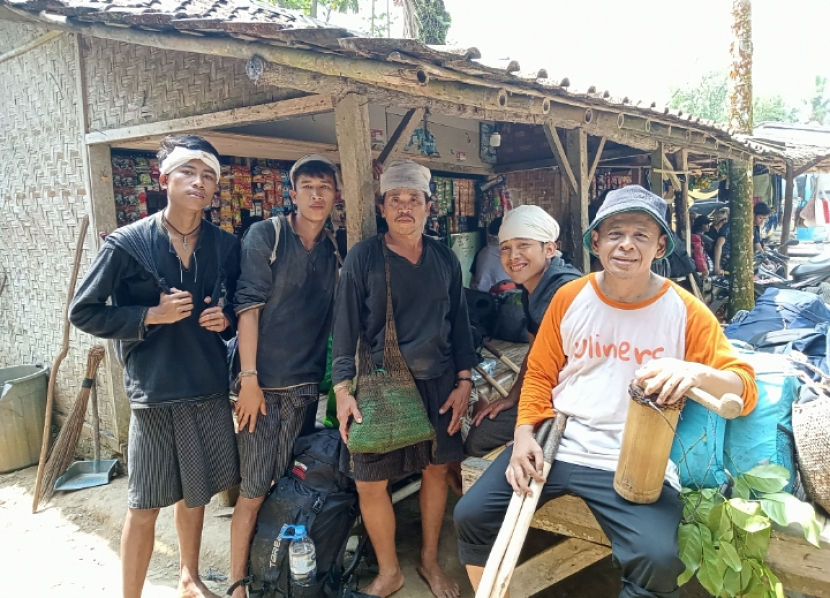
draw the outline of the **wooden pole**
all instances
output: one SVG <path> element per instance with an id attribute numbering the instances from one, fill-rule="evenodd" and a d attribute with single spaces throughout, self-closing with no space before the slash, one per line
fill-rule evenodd
<path id="1" fill-rule="evenodd" d="M 650 180 L 651 191 L 658 196 L 663 197 L 663 173 L 660 171 L 663 170 L 664 143 L 658 141 L 658 146 L 651 154 L 651 161 Z"/>
<path id="2" fill-rule="evenodd" d="M 356 94 L 347 94 L 335 108 L 335 122 L 344 186 L 342 193 L 346 205 L 347 221 L 347 242 L 349 249 L 358 242 L 376 234 L 374 190 L 372 175 L 372 160 L 368 106 L 369 100 L 364 96 Z"/>
<path id="3" fill-rule="evenodd" d="M 680 194 L 675 206 L 677 230 L 682 236 L 685 241 L 687 254 L 691 255 L 691 227 L 689 215 L 688 196 L 688 173 L 680 182 Z M 679 171 L 688 171 L 688 150 L 682 148 L 676 155 L 676 169 Z"/>
<path id="4" fill-rule="evenodd" d="M 792 222 L 793 205 L 794 195 L 794 179 L 795 179 L 793 166 L 791 162 L 786 162 L 785 185 L 785 192 L 783 212 L 782 228 L 779 251 L 787 255 L 788 248 L 786 244 L 789 239 Z"/>
<path id="5" fill-rule="evenodd" d="M 400 123 L 389 139 L 378 157 L 378 161 L 383 165 L 399 156 L 410 139 L 414 131 L 423 120 L 425 112 L 425 108 L 412 108 L 407 111 Z"/>
<path id="6" fill-rule="evenodd" d="M 589 182 L 588 175 L 588 165 L 587 134 L 583 128 L 566 130 L 565 147 L 567 159 L 576 182 L 575 189 L 571 189 L 570 198 L 571 228 L 573 247 L 573 264 L 584 272 L 590 272 L 590 256 L 582 244 L 582 234 L 588 227 Z"/>

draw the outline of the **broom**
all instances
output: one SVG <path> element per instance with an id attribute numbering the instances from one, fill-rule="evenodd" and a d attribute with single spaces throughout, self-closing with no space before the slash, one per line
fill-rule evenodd
<path id="1" fill-rule="evenodd" d="M 84 241 L 90 218 L 86 215 L 81 220 L 77 241 L 72 272 L 69 282 L 67 295 L 63 315 L 63 333 L 61 350 L 54 360 L 49 377 L 43 436 L 38 464 L 38 468 L 33 498 L 32 513 L 37 512 L 42 485 L 44 468 L 47 456 L 51 434 L 51 423 L 54 400 L 54 391 L 60 365 L 69 352 L 69 340 L 70 324 L 68 316 L 69 307 L 73 297 L 81 260 Z"/>
<path id="2" fill-rule="evenodd" d="M 47 501 L 53 496 L 55 483 L 74 461 L 78 441 L 83 427 L 90 394 L 99 366 L 105 355 L 105 348 L 99 344 L 89 349 L 85 377 L 72 409 L 57 437 L 44 467 L 43 482 L 40 488 L 40 492 L 36 499 L 38 504 Z"/>

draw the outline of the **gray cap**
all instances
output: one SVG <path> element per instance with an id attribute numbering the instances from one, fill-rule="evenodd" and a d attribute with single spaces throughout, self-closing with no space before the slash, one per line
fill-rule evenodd
<path id="1" fill-rule="evenodd" d="M 668 204 L 660 197 L 638 185 L 630 185 L 609 192 L 599 209 L 595 218 L 583 235 L 583 245 L 593 254 L 591 239 L 591 232 L 597 229 L 601 222 L 613 215 L 625 212 L 640 211 L 650 215 L 660 226 L 667 236 L 666 257 L 673 252 L 675 244 L 671 230 L 665 219 L 665 215 Z"/>
<path id="2" fill-rule="evenodd" d="M 323 155 L 317 154 L 309 154 L 296 161 L 290 170 L 289 175 L 289 179 L 294 190 L 296 190 L 295 179 L 295 174 L 298 168 L 306 164 L 313 162 L 319 162 L 324 164 L 332 169 L 334 173 L 336 186 L 338 191 L 342 191 L 342 181 L 339 169 L 333 161 Z"/>

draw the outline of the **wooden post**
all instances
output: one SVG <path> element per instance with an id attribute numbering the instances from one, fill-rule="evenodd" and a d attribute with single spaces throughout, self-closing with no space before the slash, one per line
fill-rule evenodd
<path id="1" fill-rule="evenodd" d="M 396 129 L 392 134 L 378 157 L 378 161 L 385 166 L 387 162 L 395 159 L 401 155 L 405 146 L 410 140 L 413 133 L 418 126 L 424 120 L 425 108 L 413 108 L 408 110 Z"/>
<path id="2" fill-rule="evenodd" d="M 680 194 L 675 206 L 675 214 L 677 230 L 681 235 L 685 241 L 687 253 L 691 256 L 691 225 L 689 217 L 688 196 L 688 173 L 680 182 Z M 675 169 L 684 172 L 688 172 L 688 150 L 682 149 L 676 154 L 675 165 Z"/>
<path id="3" fill-rule="evenodd" d="M 590 272 L 590 254 L 584 247 L 582 243 L 582 235 L 589 225 L 588 218 L 589 191 L 588 166 L 587 134 L 583 128 L 567 129 L 565 140 L 565 153 L 576 183 L 575 188 L 570 191 L 570 212 L 571 228 L 573 243 L 573 264 L 584 272 Z"/>
<path id="4" fill-rule="evenodd" d="M 358 94 L 347 94 L 335 107 L 335 123 L 343 180 L 342 194 L 345 201 L 347 218 L 347 244 L 349 248 L 358 242 L 376 234 L 375 203 L 372 173 L 372 160 L 368 106 L 369 102 L 366 97 Z"/>
<path id="5" fill-rule="evenodd" d="M 731 318 L 738 310 L 750 310 L 755 306 L 754 289 L 753 215 L 753 162 L 751 158 L 747 160 L 731 159 L 729 166 L 730 202 L 730 242 L 731 246 L 729 267 L 731 283 L 729 310 L 728 317 Z"/>
<path id="6" fill-rule="evenodd" d="M 786 162 L 785 185 L 785 192 L 783 212 L 782 228 L 779 251 L 787 255 L 788 248 L 786 244 L 789 239 L 792 222 L 793 203 L 794 193 L 794 168 L 791 162 Z"/>

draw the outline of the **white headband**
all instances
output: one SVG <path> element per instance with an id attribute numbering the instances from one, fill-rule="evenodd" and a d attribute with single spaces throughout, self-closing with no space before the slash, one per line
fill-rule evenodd
<path id="1" fill-rule="evenodd" d="M 542 208 L 534 205 L 519 206 L 505 214 L 498 234 L 500 243 L 515 238 L 523 238 L 535 240 L 545 243 L 557 241 L 560 231 L 559 226 L 555 219 Z"/>
<path id="2" fill-rule="evenodd" d="M 159 166 L 159 172 L 166 175 L 183 165 L 192 160 L 200 160 L 215 171 L 217 177 L 219 177 L 221 170 L 219 162 L 216 156 L 211 153 L 200 150 L 189 149 L 181 146 L 177 146 L 168 155 Z"/>

